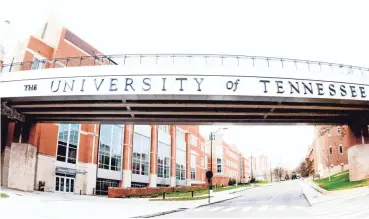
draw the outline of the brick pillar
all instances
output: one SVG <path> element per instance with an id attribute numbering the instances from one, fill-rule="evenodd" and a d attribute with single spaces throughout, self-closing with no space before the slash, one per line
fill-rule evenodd
<path id="1" fill-rule="evenodd" d="M 351 147 L 355 145 L 360 145 L 367 144 L 369 143 L 369 139 L 368 126 L 367 124 L 358 123 L 354 123 L 349 125 L 350 132 L 347 134 L 352 134 L 351 138 L 351 142 L 349 146 L 350 147 Z"/>
<path id="2" fill-rule="evenodd" d="M 170 185 L 171 187 L 175 187 L 176 185 L 176 127 L 172 125 L 170 126 L 171 144 L 171 155 L 170 172 Z"/>
<path id="3" fill-rule="evenodd" d="M 149 187 L 156 187 L 157 185 L 157 166 L 158 148 L 158 126 L 154 125 L 152 126 L 151 127 L 151 138 L 150 157 L 150 180 Z"/>
<path id="4" fill-rule="evenodd" d="M 189 186 L 191 185 L 191 165 L 190 167 L 191 161 L 190 162 L 191 158 L 190 147 L 189 138 L 190 134 L 188 133 L 185 134 L 186 150 L 186 175 L 185 173 L 186 177 L 186 185 Z"/>
<path id="5" fill-rule="evenodd" d="M 125 188 L 131 187 L 132 164 L 132 158 L 133 138 L 133 125 L 125 125 L 124 134 L 124 140 L 123 159 L 123 163 L 122 161 L 123 169 L 123 174 L 122 187 Z"/>

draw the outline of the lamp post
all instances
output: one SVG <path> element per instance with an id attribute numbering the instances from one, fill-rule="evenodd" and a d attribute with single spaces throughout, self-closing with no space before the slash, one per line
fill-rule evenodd
<path id="1" fill-rule="evenodd" d="M 212 173 L 213 169 L 213 163 L 212 165 L 213 159 L 213 154 L 212 150 L 213 140 L 215 136 L 216 133 L 221 130 L 226 130 L 229 128 L 219 128 L 218 130 L 214 132 L 210 132 L 210 167 L 211 165 L 210 170 Z M 209 183 L 209 204 L 210 202 L 210 190 L 212 190 L 212 181 L 210 178 Z"/>

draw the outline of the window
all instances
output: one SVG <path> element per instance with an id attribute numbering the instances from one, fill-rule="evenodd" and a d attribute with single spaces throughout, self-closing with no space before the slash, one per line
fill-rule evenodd
<path id="1" fill-rule="evenodd" d="M 158 168 L 157 172 L 157 176 L 160 177 L 165 178 L 169 178 L 170 158 L 170 145 L 163 143 L 159 141 L 158 144 L 158 163 L 157 168 Z"/>
<path id="2" fill-rule="evenodd" d="M 332 148 L 332 147 L 331 145 L 329 149 L 330 153 L 331 155 L 333 153 Z"/>
<path id="3" fill-rule="evenodd" d="M 135 174 L 144 175 L 148 175 L 149 171 L 150 153 L 150 138 L 139 134 L 138 133 L 134 133 L 133 146 L 133 150 L 132 169 L 132 173 Z"/>
<path id="4" fill-rule="evenodd" d="M 327 132 L 328 134 L 328 136 L 331 136 L 331 129 L 329 127 Z"/>
<path id="5" fill-rule="evenodd" d="M 205 146 L 203 142 L 200 143 L 201 147 L 201 151 L 204 152 L 205 148 Z"/>
<path id="6" fill-rule="evenodd" d="M 31 66 L 31 70 L 35 70 L 44 68 L 44 62 L 39 59 L 35 58 L 34 59 Z"/>
<path id="7" fill-rule="evenodd" d="M 217 159 L 217 173 L 222 173 L 222 159 L 218 158 Z"/>
<path id="8" fill-rule="evenodd" d="M 341 143 L 339 146 L 340 153 L 342 154 L 343 152 L 343 145 Z"/>
<path id="9" fill-rule="evenodd" d="M 76 163 L 77 149 L 78 145 L 79 133 L 80 126 L 77 124 L 60 124 L 59 130 L 58 143 L 57 156 L 57 160 L 60 161 L 74 164 Z"/>
<path id="10" fill-rule="evenodd" d="M 204 158 L 202 158 L 201 157 L 200 162 L 201 167 L 204 167 Z"/>
<path id="11" fill-rule="evenodd" d="M 337 135 L 340 136 L 341 134 L 341 127 L 338 127 L 337 130 Z"/>
<path id="12" fill-rule="evenodd" d="M 122 159 L 123 137 L 123 127 L 116 125 L 101 125 L 100 133 L 99 156 L 99 168 L 116 171 L 121 171 L 122 163 Z"/>
<path id="13" fill-rule="evenodd" d="M 132 188 L 142 188 L 147 187 L 147 184 L 146 183 L 132 182 L 131 185 Z"/>
<path id="14" fill-rule="evenodd" d="M 208 166 L 208 158 L 206 154 L 205 157 L 205 168 L 207 171 L 209 167 Z"/>
<path id="15" fill-rule="evenodd" d="M 193 146 L 197 146 L 197 138 L 194 136 L 190 134 L 189 137 L 189 143 Z"/>
<path id="16" fill-rule="evenodd" d="M 158 127 L 158 131 L 159 130 L 166 133 L 170 133 L 170 126 L 168 125 L 159 125 Z"/>
<path id="17" fill-rule="evenodd" d="M 108 188 L 111 187 L 118 187 L 119 181 L 113 180 L 104 179 L 98 178 L 96 181 L 96 195 L 107 195 L 108 193 Z"/>
<path id="18" fill-rule="evenodd" d="M 196 156 L 195 154 L 191 154 L 191 179 L 194 180 L 195 180 L 196 176 Z"/>
<path id="19" fill-rule="evenodd" d="M 186 162 L 186 152 L 181 150 L 178 150 L 177 148 L 176 161 L 176 179 L 179 180 L 185 180 Z"/>
<path id="20" fill-rule="evenodd" d="M 176 129 L 176 179 L 179 180 L 185 180 L 186 164 L 186 152 L 185 137 L 185 133 L 182 131 L 178 129 Z"/>

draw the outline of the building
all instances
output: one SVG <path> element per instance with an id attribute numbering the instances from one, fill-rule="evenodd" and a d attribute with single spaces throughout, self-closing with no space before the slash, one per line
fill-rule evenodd
<path id="1" fill-rule="evenodd" d="M 13 143 L 19 140 L 13 138 L 14 132 L 19 132 L 19 127 L 14 123 L 10 123 L 9 127 L 2 127 L 1 156 L 1 185 L 11 188 L 26 190 L 37 190 L 40 181 L 45 183 L 45 191 L 106 195 L 108 187 L 120 187 L 124 188 L 137 187 L 167 187 L 196 185 L 205 183 L 205 174 L 207 162 L 204 138 L 200 135 L 198 126 L 147 125 L 77 124 L 40 123 L 33 126 L 29 139 L 30 144 L 26 147 L 18 147 Z M 13 62 L 30 62 L 20 66 L 13 66 L 7 70 L 35 70 L 43 68 L 79 65 L 94 65 L 117 64 L 113 60 L 88 58 L 94 55 L 102 55 L 102 53 L 69 30 L 59 25 L 51 19 L 38 32 L 19 44 L 17 48 L 9 56 Z M 27 159 L 27 175 L 20 174 L 17 164 Z M 81 57 L 80 64 L 69 61 L 66 57 Z M 65 61 L 50 62 L 45 59 L 66 58 Z M 22 153 L 29 153 L 28 157 L 23 156 Z"/>
<path id="2" fill-rule="evenodd" d="M 240 178 L 240 154 L 237 149 L 236 145 L 231 144 L 227 144 L 223 139 L 223 133 L 216 133 L 214 139 L 212 143 L 212 150 L 211 149 L 211 141 L 209 140 L 206 141 L 206 151 L 209 161 L 209 170 L 211 169 L 214 174 L 213 176 L 212 183 L 214 185 L 227 186 L 230 179 L 234 179 L 239 182 Z M 212 163 L 210 156 L 212 151 Z"/>
<path id="3" fill-rule="evenodd" d="M 342 126 L 315 126 L 314 139 L 308 150 L 308 154 L 307 158 L 314 163 L 314 173 L 319 174 L 323 177 L 337 173 L 348 169 L 348 148 L 354 144 L 355 138 L 348 125 L 344 125 Z"/>
<path id="4" fill-rule="evenodd" d="M 240 155 L 240 178 L 239 182 L 242 183 L 248 183 L 250 180 L 250 167 L 249 160 L 241 154 Z"/>

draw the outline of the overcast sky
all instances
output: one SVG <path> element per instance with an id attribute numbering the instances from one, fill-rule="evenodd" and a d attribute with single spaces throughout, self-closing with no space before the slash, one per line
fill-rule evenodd
<path id="1" fill-rule="evenodd" d="M 303 4 L 299 1 L 244 1 L 189 0 L 181 1 L 155 1 L 71 0 L 56 1 L 28 0 L 4 0 L 1 4 L 0 21 L 11 20 L 12 39 L 21 38 L 42 27 L 43 22 L 52 11 L 62 24 L 106 54 L 129 53 L 208 53 L 239 54 L 261 56 L 272 56 L 327 61 L 369 67 L 369 30 L 368 25 L 369 17 L 367 1 L 322 1 L 308 0 Z M 227 140 L 238 144 L 241 150 L 248 153 L 250 148 L 262 148 L 277 158 L 283 155 L 283 161 L 290 166 L 296 165 L 306 153 L 307 145 L 312 139 L 312 127 L 289 126 L 285 127 L 248 127 L 238 126 L 227 130 Z M 207 132 L 205 127 L 201 132 Z"/>

